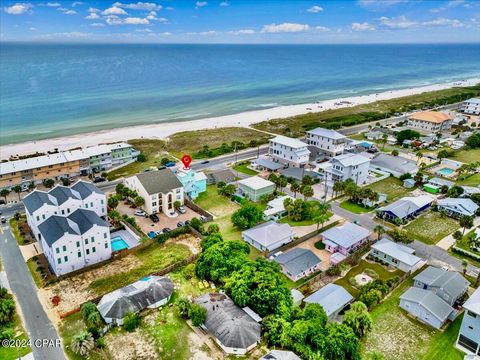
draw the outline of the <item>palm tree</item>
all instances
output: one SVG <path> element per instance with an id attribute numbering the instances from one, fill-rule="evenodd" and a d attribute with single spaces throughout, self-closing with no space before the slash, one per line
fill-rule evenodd
<path id="1" fill-rule="evenodd" d="M 0 197 L 1 195 L 4 199 L 6 204 L 7 202 L 7 196 L 10 194 L 10 190 L 5 188 L 0 191 Z"/>
<path id="2" fill-rule="evenodd" d="M 305 200 L 309 197 L 312 197 L 314 194 L 313 188 L 309 185 L 306 185 L 302 187 L 301 192 L 304 197 L 304 201 Z"/>
<path id="3" fill-rule="evenodd" d="M 71 348 L 73 352 L 80 355 L 84 357 L 86 357 L 89 353 L 94 347 L 95 343 L 93 337 L 89 332 L 83 331 L 74 336 L 71 342 Z"/>
<path id="4" fill-rule="evenodd" d="M 288 182 L 287 178 L 283 175 L 280 175 L 280 177 L 278 177 L 278 185 L 280 188 L 280 190 L 284 190 L 282 189 L 287 186 Z"/>
<path id="5" fill-rule="evenodd" d="M 468 264 L 469 263 L 465 260 L 463 260 L 462 263 L 463 270 L 463 274 L 465 275 L 467 270 Z"/>
<path id="6" fill-rule="evenodd" d="M 383 233 L 385 233 L 385 228 L 381 225 L 377 225 L 376 227 L 375 225 L 374 232 L 377 233 L 377 239 L 381 239 L 380 238 Z"/>
<path id="7" fill-rule="evenodd" d="M 301 187 L 299 183 L 295 182 L 293 182 L 290 187 L 290 190 L 293 191 L 295 199 L 296 197 L 298 190 L 299 192 Z"/>
<path id="8" fill-rule="evenodd" d="M 332 187 L 334 194 L 334 198 L 339 192 L 343 192 L 345 188 L 345 186 L 344 182 L 340 181 L 336 181 L 333 185 L 333 189 Z"/>
<path id="9" fill-rule="evenodd" d="M 383 151 L 388 138 L 388 135 L 387 134 L 383 134 L 382 137 L 381 141 L 382 143 L 382 149 Z"/>
<path id="10" fill-rule="evenodd" d="M 324 224 L 329 218 L 328 214 L 326 212 L 322 213 L 321 211 L 318 211 L 313 217 L 312 219 L 316 222 L 318 231 L 320 223 L 322 225 L 321 227 L 323 230 Z"/>
<path id="11" fill-rule="evenodd" d="M 466 228 L 470 228 L 472 227 L 474 223 L 473 222 L 473 218 L 470 216 L 464 216 L 462 217 L 461 217 L 459 222 L 461 227 L 463 228 L 463 236 L 465 233 Z"/>
<path id="12" fill-rule="evenodd" d="M 283 203 L 285 210 L 287 210 L 287 217 L 290 218 L 290 213 L 293 208 L 293 200 L 290 198 L 286 198 Z"/>
<path id="13" fill-rule="evenodd" d="M 144 198 L 140 196 L 136 196 L 134 199 L 135 206 L 139 207 L 145 204 L 145 200 Z"/>
<path id="14" fill-rule="evenodd" d="M 277 190 L 278 186 L 278 179 L 279 179 L 277 175 L 273 173 L 270 173 L 268 177 L 268 180 L 274 183 L 275 185 L 275 190 Z"/>
<path id="15" fill-rule="evenodd" d="M 17 185 L 13 187 L 12 190 L 16 193 L 17 193 L 19 200 L 20 201 L 21 199 L 20 194 L 22 190 L 21 186 Z"/>

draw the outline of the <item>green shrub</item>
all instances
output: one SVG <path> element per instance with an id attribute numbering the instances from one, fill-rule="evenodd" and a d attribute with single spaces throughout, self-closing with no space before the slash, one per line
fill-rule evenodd
<path id="1" fill-rule="evenodd" d="M 140 315 L 131 312 L 127 313 L 124 318 L 123 325 L 124 329 L 129 332 L 133 332 L 140 324 L 141 320 Z"/>
<path id="2" fill-rule="evenodd" d="M 191 304 L 189 308 L 188 315 L 191 320 L 193 325 L 196 326 L 201 326 L 205 321 L 207 315 L 207 311 L 203 306 L 193 303 L 195 304 Z"/>

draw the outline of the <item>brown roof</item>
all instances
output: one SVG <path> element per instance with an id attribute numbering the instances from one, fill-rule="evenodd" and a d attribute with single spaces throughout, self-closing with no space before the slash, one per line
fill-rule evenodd
<path id="1" fill-rule="evenodd" d="M 442 123 L 449 120 L 453 120 L 451 116 L 445 113 L 433 111 L 424 111 L 422 112 L 417 112 L 411 115 L 410 116 L 409 118 L 413 120 L 417 120 L 430 122 L 435 123 Z"/>

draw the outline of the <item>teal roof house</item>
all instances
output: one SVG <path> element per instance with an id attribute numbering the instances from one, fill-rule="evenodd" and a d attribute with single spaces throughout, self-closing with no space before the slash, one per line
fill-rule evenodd
<path id="1" fill-rule="evenodd" d="M 207 177 L 203 172 L 197 172 L 191 169 L 176 168 L 178 169 L 173 169 L 173 171 L 182 184 L 184 188 L 184 194 L 188 196 L 192 200 L 196 199 L 202 192 L 206 191 Z"/>

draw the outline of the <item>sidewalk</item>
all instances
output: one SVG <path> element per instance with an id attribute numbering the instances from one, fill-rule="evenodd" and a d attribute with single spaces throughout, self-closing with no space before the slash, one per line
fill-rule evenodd
<path id="1" fill-rule="evenodd" d="M 456 241 L 453 237 L 453 233 L 449 235 L 440 240 L 436 245 L 437 246 L 445 250 L 447 250 L 454 245 Z M 473 228 L 480 226 L 480 219 L 478 216 L 475 220 L 474 218 L 474 224 Z M 462 232 L 463 232 L 463 228 L 459 228 L 458 230 Z"/>

